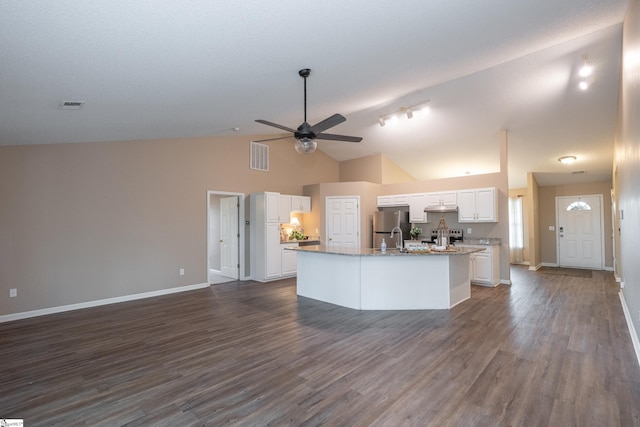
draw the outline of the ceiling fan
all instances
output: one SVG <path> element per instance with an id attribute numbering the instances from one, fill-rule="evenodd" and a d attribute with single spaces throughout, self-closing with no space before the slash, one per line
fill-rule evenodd
<path id="1" fill-rule="evenodd" d="M 301 69 L 298 74 L 304 79 L 304 121 L 295 131 L 294 129 L 261 119 L 256 120 L 256 122 L 281 129 L 292 133 L 296 140 L 295 147 L 296 151 L 302 154 L 313 153 L 317 146 L 316 139 L 331 140 L 353 142 L 360 142 L 363 138 L 350 136 L 322 133 L 326 130 L 346 121 L 345 117 L 339 114 L 335 114 L 312 126 L 307 123 L 307 97 L 306 82 L 312 70 L 308 69 Z M 290 136 L 281 137 L 261 140 L 256 142 L 262 142 L 289 138 Z"/>

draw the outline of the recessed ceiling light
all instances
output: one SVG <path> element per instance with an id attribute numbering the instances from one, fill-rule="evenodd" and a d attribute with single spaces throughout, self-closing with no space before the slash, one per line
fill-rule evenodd
<path id="1" fill-rule="evenodd" d="M 235 132 L 241 131 L 240 130 L 240 128 L 239 127 L 235 127 L 231 129 Z"/>
<path id="2" fill-rule="evenodd" d="M 574 156 L 563 156 L 558 159 L 562 164 L 569 165 L 573 163 L 577 158 Z"/>
<path id="3" fill-rule="evenodd" d="M 579 88 L 582 90 L 586 90 L 589 86 L 587 82 L 585 81 L 581 81 L 579 84 Z"/>

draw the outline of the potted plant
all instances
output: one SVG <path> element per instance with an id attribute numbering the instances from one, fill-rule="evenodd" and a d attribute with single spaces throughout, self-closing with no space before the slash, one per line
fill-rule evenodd
<path id="1" fill-rule="evenodd" d="M 412 227 L 410 230 L 410 235 L 412 240 L 417 240 L 417 239 L 420 235 L 422 230 L 421 229 L 421 228 L 416 227 Z"/>

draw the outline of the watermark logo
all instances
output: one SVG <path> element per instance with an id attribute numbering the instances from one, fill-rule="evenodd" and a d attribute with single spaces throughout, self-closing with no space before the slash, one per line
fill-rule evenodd
<path id="1" fill-rule="evenodd" d="M 24 427 L 24 423 L 23 419 L 0 419 L 0 427 Z"/>

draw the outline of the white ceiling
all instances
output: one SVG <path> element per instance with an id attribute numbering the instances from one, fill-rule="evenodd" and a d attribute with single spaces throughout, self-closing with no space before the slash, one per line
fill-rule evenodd
<path id="1" fill-rule="evenodd" d="M 295 128 L 302 122 L 302 80 L 297 73 L 300 68 L 312 68 L 308 84 L 308 121 L 313 124 L 337 112 L 348 120 L 327 132 L 365 137 L 360 144 L 320 140 L 318 148 L 340 161 L 382 152 L 419 180 L 496 171 L 498 167 L 498 137 L 500 129 L 508 129 L 510 188 L 526 186 L 526 172 L 535 172 L 541 185 L 610 179 L 621 59 L 621 31 L 628 0 L 449 1 L 328 0 L 320 1 L 280 0 L 212 1 L 136 0 L 49 0 L 45 1 L 3 0 L 0 5 L 0 145 L 15 145 L 227 135 L 236 127 L 249 139 L 256 135 L 279 135 L 279 130 L 253 122 L 259 118 Z M 379 127 L 378 116 L 430 99 L 431 115 Z M 579 91 L 577 73 L 585 53 L 595 68 L 592 84 L 588 91 Z M 80 111 L 60 110 L 60 101 L 77 100 L 87 103 Z M 573 154 L 579 159 L 572 167 L 559 165 L 558 156 Z"/>

